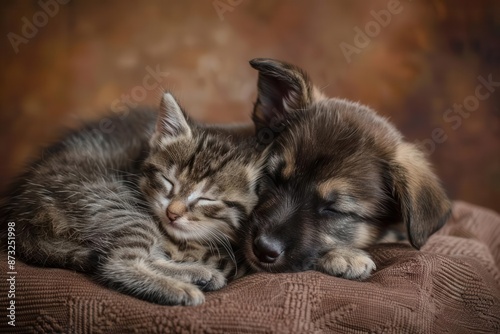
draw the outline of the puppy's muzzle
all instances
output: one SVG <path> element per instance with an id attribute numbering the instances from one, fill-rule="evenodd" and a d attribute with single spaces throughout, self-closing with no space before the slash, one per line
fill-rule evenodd
<path id="1" fill-rule="evenodd" d="M 262 235 L 255 238 L 253 244 L 253 252 L 259 261 L 263 263 L 274 263 L 283 255 L 284 251 L 284 246 L 282 242 L 275 238 L 268 236 Z"/>

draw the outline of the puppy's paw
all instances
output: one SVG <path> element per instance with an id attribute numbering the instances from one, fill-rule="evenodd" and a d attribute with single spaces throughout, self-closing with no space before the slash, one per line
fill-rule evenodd
<path id="1" fill-rule="evenodd" d="M 317 269 L 331 275 L 353 280 L 362 280 L 367 278 L 372 271 L 376 269 L 375 263 L 373 261 L 366 252 L 358 249 L 350 248 L 337 248 L 330 251 L 318 260 Z"/>

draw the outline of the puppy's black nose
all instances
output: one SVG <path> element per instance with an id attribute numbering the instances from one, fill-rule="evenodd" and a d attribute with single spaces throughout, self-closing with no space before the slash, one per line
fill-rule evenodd
<path id="1" fill-rule="evenodd" d="M 268 263 L 272 263 L 276 261 L 280 256 L 283 252 L 284 248 L 282 243 L 278 240 L 274 238 L 266 236 L 260 236 L 254 239 L 253 247 L 253 251 L 256 256 L 261 262 Z"/>

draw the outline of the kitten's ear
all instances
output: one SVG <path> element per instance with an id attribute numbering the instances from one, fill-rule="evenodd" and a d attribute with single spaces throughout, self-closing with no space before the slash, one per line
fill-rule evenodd
<path id="1" fill-rule="evenodd" d="M 423 154 L 413 144 L 402 143 L 398 146 L 395 160 L 392 165 L 393 194 L 399 204 L 403 220 L 408 232 L 408 236 L 411 243 L 415 248 L 420 249 L 431 235 L 442 227 L 447 220 L 451 212 L 451 204 L 438 179 L 431 169 Z"/>
<path id="2" fill-rule="evenodd" d="M 250 65 L 255 69 L 259 71 L 258 82 L 258 97 L 254 107 L 252 118 L 258 130 L 286 117 L 286 114 L 294 110 L 306 109 L 312 102 L 315 98 L 319 97 L 317 92 L 312 85 L 306 73 L 301 69 L 293 65 L 283 62 L 271 59 L 258 58 L 250 61 Z"/>
<path id="3" fill-rule="evenodd" d="M 162 145 L 167 145 L 182 138 L 189 138 L 192 136 L 192 132 L 186 116 L 173 96 L 169 93 L 165 93 L 162 97 L 160 106 L 160 110 L 157 121 L 154 136 L 153 134 L 152 142 L 161 144 Z"/>

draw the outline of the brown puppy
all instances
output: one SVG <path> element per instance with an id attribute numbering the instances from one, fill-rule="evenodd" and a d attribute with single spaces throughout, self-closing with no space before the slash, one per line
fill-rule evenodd
<path id="1" fill-rule="evenodd" d="M 363 248 L 388 239 L 388 232 L 402 223 L 406 226 L 409 241 L 416 248 L 420 248 L 432 234 L 444 224 L 450 212 L 450 202 L 422 153 L 413 145 L 404 141 L 400 133 L 386 120 L 367 107 L 349 101 L 324 97 L 314 88 L 305 72 L 292 65 L 269 59 L 254 59 L 249 64 L 259 71 L 258 96 L 253 115 L 258 135 L 275 137 L 271 144 L 266 172 L 267 180 L 245 236 L 245 255 L 254 269 L 275 272 L 289 272 L 315 269 L 333 275 L 351 279 L 365 279 L 376 266 Z"/>

